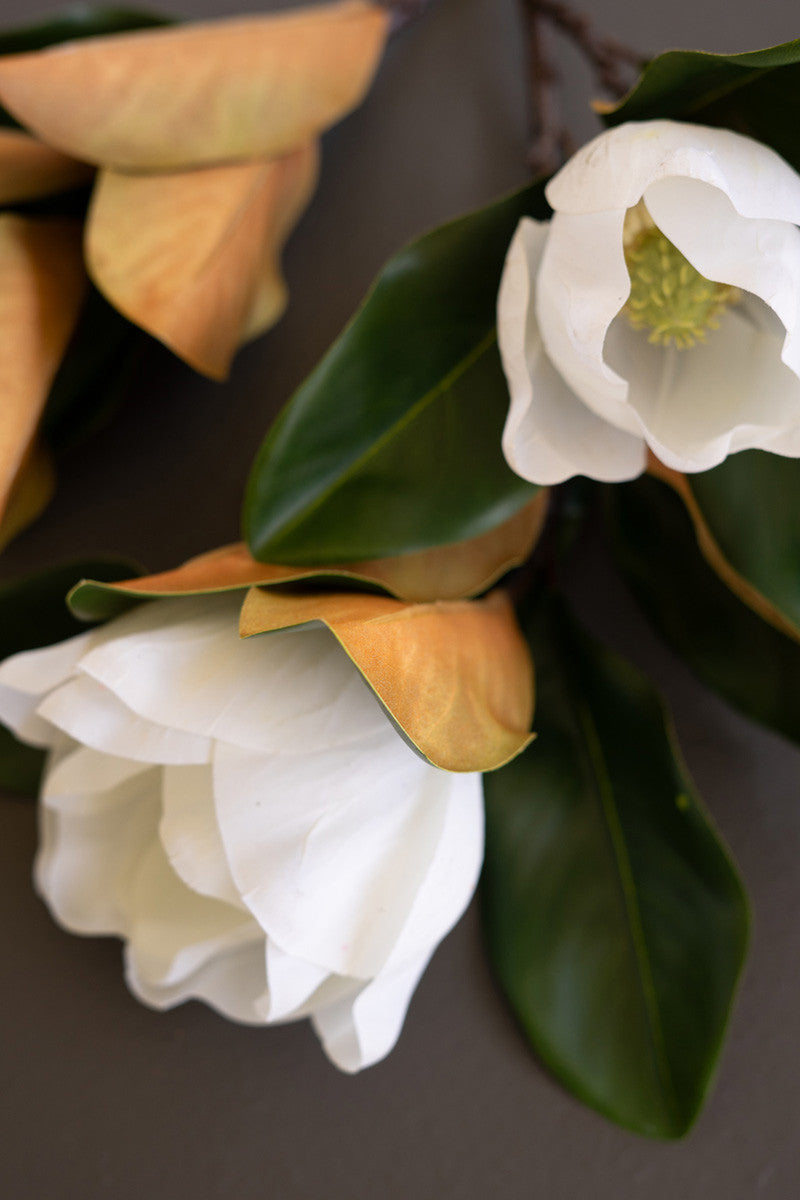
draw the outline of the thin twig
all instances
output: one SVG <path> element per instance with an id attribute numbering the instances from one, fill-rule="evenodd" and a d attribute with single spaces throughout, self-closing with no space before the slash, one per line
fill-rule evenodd
<path id="1" fill-rule="evenodd" d="M 528 10 L 538 12 L 572 40 L 593 68 L 598 85 L 618 100 L 627 92 L 630 83 L 619 70 L 621 63 L 640 71 L 648 61 L 645 56 L 615 38 L 601 35 L 595 31 L 591 19 L 584 13 L 575 12 L 560 0 L 525 0 Z"/>
<path id="2" fill-rule="evenodd" d="M 530 98 L 533 123 L 533 134 L 528 153 L 528 162 L 535 174 L 550 174 L 558 168 L 571 150 L 571 138 L 561 115 L 559 98 L 561 84 L 560 75 L 547 48 L 547 34 L 536 3 L 526 1 L 524 6 L 527 23 L 527 36 Z"/>

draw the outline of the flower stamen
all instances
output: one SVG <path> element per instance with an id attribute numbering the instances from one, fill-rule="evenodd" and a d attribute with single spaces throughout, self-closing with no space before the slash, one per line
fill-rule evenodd
<path id="1" fill-rule="evenodd" d="M 718 328 L 721 313 L 740 298 L 739 288 L 708 280 L 700 274 L 653 222 L 642 200 L 626 214 L 623 238 L 625 259 L 631 281 L 631 291 L 623 310 L 634 329 L 649 329 L 648 341 L 654 344 L 684 349 L 706 340 L 707 332 Z"/>

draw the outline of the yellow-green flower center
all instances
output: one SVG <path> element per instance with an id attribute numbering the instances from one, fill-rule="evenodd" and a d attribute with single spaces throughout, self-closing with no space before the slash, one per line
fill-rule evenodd
<path id="1" fill-rule="evenodd" d="M 625 258 L 631 281 L 631 292 L 623 309 L 634 328 L 649 330 L 648 342 L 665 346 L 673 343 L 680 349 L 705 341 L 707 331 L 718 328 L 720 315 L 726 307 L 739 299 L 738 288 L 711 281 L 702 276 L 654 224 L 642 201 L 626 214 L 623 238 Z"/>

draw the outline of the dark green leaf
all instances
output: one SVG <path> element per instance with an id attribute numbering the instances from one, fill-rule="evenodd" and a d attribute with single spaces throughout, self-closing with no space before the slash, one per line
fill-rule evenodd
<path id="1" fill-rule="evenodd" d="M 496 347 L 495 303 L 504 257 L 518 220 L 523 214 L 548 215 L 540 184 L 425 234 L 388 262 L 358 314 L 290 402 L 263 444 L 249 481 L 244 510 L 244 533 L 254 556 L 261 561 L 323 563 L 392 556 L 477 536 L 510 516 L 532 497 L 536 489 L 511 472 L 501 455 L 500 438 L 509 398 Z"/>
<path id="2" fill-rule="evenodd" d="M 800 129 L 796 117 L 796 99 L 800 85 L 800 39 L 771 48 L 736 55 L 720 55 L 689 51 L 671 51 L 657 57 L 647 66 L 630 94 L 604 118 L 611 125 L 625 121 L 669 118 L 733 128 L 773 147 L 796 168 L 800 170 Z"/>
<path id="3" fill-rule="evenodd" d="M 800 461 L 757 450 L 732 454 L 719 466 L 709 471 L 687 476 L 687 482 L 697 500 L 707 525 L 724 556 L 737 571 L 800 629 Z"/>
<path id="4" fill-rule="evenodd" d="M 625 1127 L 656 1137 L 680 1137 L 695 1119 L 706 1093 L 724 1033 L 749 934 L 747 902 L 734 868 L 685 776 L 663 709 L 650 683 L 628 664 L 597 645 L 580 630 L 557 599 L 543 602 L 529 630 L 537 669 L 537 740 L 514 763 L 486 777 L 487 847 L 483 892 L 486 931 L 494 969 L 525 1032 L 547 1066 L 579 1097 Z"/>
<path id="5" fill-rule="evenodd" d="M 745 713 L 800 744 L 800 645 L 759 617 L 727 588 L 703 557 L 697 544 L 693 526 L 681 499 L 665 484 L 647 476 L 607 490 L 612 543 L 618 563 L 638 600 L 662 637 L 704 682 Z"/>
<path id="6" fill-rule="evenodd" d="M 141 573 L 141 567 L 119 559 L 90 559 L 64 564 L 0 586 L 0 660 L 18 652 L 52 644 L 84 631 L 88 626 L 71 615 L 65 601 L 66 592 L 81 578 L 88 577 L 109 581 L 126 579 Z M 36 795 L 45 752 L 19 743 L 8 730 L 0 726 L 0 787 L 23 794 Z"/>

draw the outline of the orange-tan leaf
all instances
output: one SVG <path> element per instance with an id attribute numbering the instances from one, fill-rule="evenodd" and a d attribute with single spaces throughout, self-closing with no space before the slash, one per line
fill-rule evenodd
<path id="1" fill-rule="evenodd" d="M 310 580 L 326 581 L 332 587 L 337 580 L 346 585 L 361 583 L 380 586 L 396 599 L 413 602 L 462 599 L 485 591 L 501 574 L 528 558 L 541 529 L 545 515 L 547 495 L 544 491 L 515 516 L 492 532 L 468 542 L 456 543 L 419 554 L 333 566 L 303 567 L 260 563 L 253 558 L 244 543 L 235 543 L 206 553 L 168 571 L 114 583 L 83 580 L 70 594 L 70 603 L 76 615 L 97 620 L 112 616 L 128 607 L 124 598 L 133 600 L 168 596 L 209 593 L 261 586 L 295 585 Z"/>
<path id="2" fill-rule="evenodd" d="M 247 593 L 239 622 L 242 637 L 319 621 L 330 629 L 374 691 L 393 720 L 425 758 L 434 765 L 453 771 L 485 771 L 497 768 L 519 753 L 532 739 L 529 732 L 533 708 L 533 671 L 530 655 L 508 598 L 498 590 L 482 600 L 409 604 L 388 597 L 354 593 L 296 594 L 255 588 Z"/>
<path id="3" fill-rule="evenodd" d="M 55 473 L 51 453 L 41 443 L 34 443 L 15 480 L 5 510 L 0 518 L 0 550 L 38 517 L 50 501 L 55 489 Z"/>
<path id="4" fill-rule="evenodd" d="M 32 219 L 4 213 L 0 218 L 0 417 L 0 514 L 4 511 L 14 484 L 32 445 L 49 389 L 78 318 L 85 293 L 86 279 L 82 264 L 79 223 L 61 219 Z"/>
<path id="5" fill-rule="evenodd" d="M 215 378 L 223 378 L 241 341 L 265 330 L 279 318 L 286 304 L 286 290 L 278 263 L 282 245 L 311 195 L 317 176 L 317 146 L 309 144 L 275 160 L 209 168 L 168 175 L 130 175 L 101 170 L 90 207 L 86 236 L 87 267 L 96 285 L 127 318 L 158 338 L 196 369 Z"/>
<path id="6" fill-rule="evenodd" d="M 93 174 L 93 168 L 60 153 L 22 131 L 11 129 L 0 129 L 0 205 L 6 205 L 39 198 L 80 186 L 89 182 Z"/>
<path id="7" fill-rule="evenodd" d="M 312 140 L 358 104 L 369 86 L 383 50 L 388 28 L 387 10 L 366 0 L 347 0 L 288 12 L 132 32 L 66 43 L 36 52 L 0 58 L 0 100 L 20 122 L 52 146 L 81 160 L 125 170 L 174 170 L 245 159 L 277 156 Z"/>
<path id="8" fill-rule="evenodd" d="M 765 596 L 734 568 L 720 548 L 705 519 L 686 475 L 667 467 L 650 452 L 647 467 L 648 473 L 671 486 L 683 501 L 694 526 L 699 548 L 708 563 L 730 590 L 767 622 L 796 641 L 800 641 L 800 629 Z"/>

